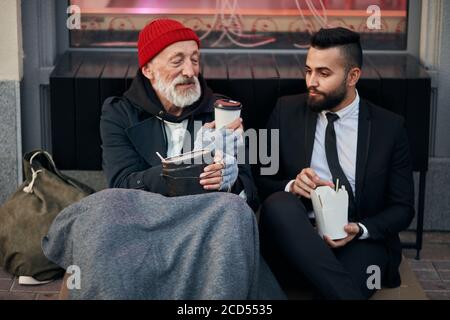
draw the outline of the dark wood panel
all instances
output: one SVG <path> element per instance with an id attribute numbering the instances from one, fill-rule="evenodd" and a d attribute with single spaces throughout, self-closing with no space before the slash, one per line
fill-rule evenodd
<path id="1" fill-rule="evenodd" d="M 430 114 L 431 84 L 431 79 L 407 79 L 407 91 L 408 93 L 406 99 L 407 108 L 405 117 L 406 119 L 406 126 L 410 143 L 413 162 L 413 166 L 416 171 L 428 171 L 429 137 Z"/>
<path id="2" fill-rule="evenodd" d="M 276 65 L 275 60 L 272 54 L 254 54 L 250 59 L 253 77 L 255 80 L 264 79 L 262 80 L 274 79 L 278 80 L 279 76 Z"/>
<path id="3" fill-rule="evenodd" d="M 203 76 L 207 82 L 209 87 L 216 93 L 225 95 L 229 91 L 228 84 L 227 56 L 224 54 L 202 54 L 201 56 L 202 66 L 201 71 Z"/>
<path id="4" fill-rule="evenodd" d="M 86 170 L 96 170 L 101 167 L 101 142 L 99 128 L 102 101 L 100 99 L 100 78 L 106 61 L 103 53 L 96 53 L 86 56 L 75 77 L 75 86 L 76 90 L 75 103 L 75 117 L 76 123 L 75 127 L 76 135 L 76 163 L 77 169 Z"/>
<path id="5" fill-rule="evenodd" d="M 358 92 L 360 97 L 368 100 L 377 105 L 382 105 L 382 96 L 381 81 L 380 77 L 378 73 L 369 62 L 364 62 L 363 64 L 361 77 L 357 85 Z"/>
<path id="6" fill-rule="evenodd" d="M 83 54 L 79 53 L 65 53 L 60 59 L 50 76 L 50 93 L 51 115 L 52 149 L 53 157 L 58 168 L 63 170 L 76 168 L 76 142 L 75 119 L 75 76 L 82 62 Z"/>
<path id="7" fill-rule="evenodd" d="M 303 71 L 305 70 L 306 62 L 306 56 L 308 56 L 304 53 L 299 53 L 301 54 L 297 54 L 296 57 L 298 60 L 301 70 Z"/>
<path id="8" fill-rule="evenodd" d="M 222 80 L 228 80 L 227 58 L 226 54 L 216 54 L 208 53 L 201 55 L 202 68 L 201 70 L 204 77 L 209 80 L 213 80 L 217 79 Z"/>
<path id="9" fill-rule="evenodd" d="M 139 68 L 138 64 L 138 60 L 136 54 L 135 52 L 133 55 L 132 53 L 128 59 L 128 70 L 126 76 L 126 88 L 128 89 L 136 75 Z"/>
<path id="10" fill-rule="evenodd" d="M 428 161 L 430 121 L 431 111 L 430 112 L 431 98 L 431 79 L 426 71 L 414 57 L 406 56 L 406 71 L 407 83 L 406 112 L 405 116 L 406 120 L 406 126 L 410 142 L 414 169 L 418 171 L 428 171 Z"/>
<path id="11" fill-rule="evenodd" d="M 374 54 L 365 56 L 365 61 L 376 70 L 380 77 L 381 81 L 381 100 L 379 105 L 400 115 L 405 115 L 406 109 L 406 97 L 407 91 L 405 77 L 405 70 L 402 66 L 402 62 L 405 56 L 379 55 Z"/>
<path id="12" fill-rule="evenodd" d="M 228 77 L 230 80 L 243 79 L 252 79 L 253 77 L 251 69 L 251 65 L 250 58 L 248 54 L 228 54 L 227 57 Z"/>
<path id="13" fill-rule="evenodd" d="M 371 64 L 377 71 L 381 78 L 382 98 L 381 106 L 389 109 L 404 117 L 409 139 L 414 171 L 426 171 L 428 167 L 428 160 L 430 105 L 431 85 L 430 79 L 424 68 L 412 57 L 405 54 L 399 55 L 371 55 L 368 57 Z"/>
<path id="14" fill-rule="evenodd" d="M 136 52 L 115 54 L 82 53 L 65 53 L 50 76 L 51 97 L 53 154 L 58 166 L 63 169 L 101 169 L 101 156 L 99 126 L 102 101 L 109 95 L 119 95 L 130 85 L 138 70 Z M 228 54 L 202 53 L 201 70 L 208 84 L 216 93 L 220 93 L 242 102 L 243 106 L 242 116 L 246 128 L 260 128 L 264 126 L 279 96 L 294 94 L 306 91 L 304 72 L 306 54 L 259 54 L 255 55 L 243 54 Z M 361 96 L 383 107 L 391 110 L 405 117 L 415 170 L 426 170 L 428 163 L 428 144 L 430 108 L 430 79 L 424 68 L 412 57 L 405 55 L 365 55 L 365 61 L 358 89 Z"/>
<path id="15" fill-rule="evenodd" d="M 248 54 L 228 54 L 227 59 L 228 75 L 229 79 L 227 95 L 233 99 L 242 102 L 242 112 L 241 116 L 243 119 L 245 128 L 250 128 L 254 127 L 254 121 L 252 111 L 254 105 L 253 78 L 251 67 L 250 58 Z"/>
<path id="16" fill-rule="evenodd" d="M 297 56 L 290 54 L 275 54 L 274 57 L 275 63 L 280 79 L 295 79 L 304 80 L 304 71 L 301 66 Z"/>
<path id="17" fill-rule="evenodd" d="M 269 54 L 256 54 L 252 56 L 251 61 L 252 71 L 254 79 L 253 83 L 254 103 L 247 116 L 250 120 L 249 127 L 257 129 L 264 128 L 279 96 L 279 76 L 273 55 Z"/>
<path id="18" fill-rule="evenodd" d="M 279 96 L 291 95 L 306 92 L 306 85 L 304 75 L 304 71 L 300 64 L 296 55 L 288 54 L 279 54 L 274 56 L 275 62 L 279 75 Z"/>
<path id="19" fill-rule="evenodd" d="M 100 78 L 100 100 L 102 104 L 106 98 L 113 96 L 121 96 L 124 92 L 126 88 L 126 78 L 129 67 L 129 61 L 130 55 L 127 53 L 114 53 L 112 54 L 108 54 L 107 60 L 103 71 Z"/>

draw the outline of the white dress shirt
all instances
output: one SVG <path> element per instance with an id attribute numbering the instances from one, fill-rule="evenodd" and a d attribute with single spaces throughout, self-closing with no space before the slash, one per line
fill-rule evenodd
<path id="1" fill-rule="evenodd" d="M 165 120 L 164 121 L 165 130 L 167 138 L 167 157 L 170 157 L 178 155 L 181 153 L 184 142 L 184 138 L 185 136 L 188 123 L 188 119 L 186 119 L 179 123 L 170 122 Z"/>
<path id="2" fill-rule="evenodd" d="M 340 118 L 334 122 L 338 156 L 341 167 L 349 182 L 353 192 L 355 195 L 355 184 L 356 164 L 358 127 L 359 105 L 360 99 L 357 91 L 356 96 L 352 103 L 336 113 Z M 318 114 L 316 127 L 314 144 L 312 157 L 310 166 L 322 180 L 332 181 L 332 175 L 328 166 L 325 149 L 325 135 L 328 122 L 326 115 L 328 111 L 324 111 Z M 369 235 L 366 227 L 359 223 L 364 232 L 360 239 L 367 239 Z M 289 192 L 291 185 L 295 180 L 291 180 L 286 186 L 285 191 Z M 313 217 L 313 212 L 308 214 Z"/>

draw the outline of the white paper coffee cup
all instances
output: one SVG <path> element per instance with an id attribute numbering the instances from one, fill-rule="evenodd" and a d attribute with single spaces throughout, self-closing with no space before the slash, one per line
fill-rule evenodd
<path id="1" fill-rule="evenodd" d="M 215 102 L 214 106 L 215 112 L 215 125 L 216 129 L 220 129 L 226 126 L 235 120 L 240 117 L 242 107 L 240 102 L 228 99 L 220 99 Z"/>

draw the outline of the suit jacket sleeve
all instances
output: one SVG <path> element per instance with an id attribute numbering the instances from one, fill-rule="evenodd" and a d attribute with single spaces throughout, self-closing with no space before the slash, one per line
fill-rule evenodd
<path id="1" fill-rule="evenodd" d="M 403 125 L 400 125 L 396 134 L 394 147 L 391 160 L 391 166 L 389 172 L 386 194 L 386 204 L 385 209 L 373 216 L 366 218 L 361 221 L 367 228 L 371 239 L 376 240 L 381 240 L 405 230 L 411 222 L 414 216 L 414 184 L 412 174 L 412 168 L 408 141 L 406 131 Z"/>
<path id="2" fill-rule="evenodd" d="M 281 141 L 275 141 L 278 145 L 279 154 L 275 154 L 275 149 L 271 142 L 271 130 L 280 130 L 282 122 L 283 98 L 280 98 L 277 102 L 277 104 L 272 113 L 267 123 L 266 127 L 268 130 L 267 137 L 268 152 L 273 160 L 275 156 L 280 158 L 278 160 L 279 167 L 275 175 L 263 175 L 261 171 L 267 165 L 261 165 L 257 168 L 259 171 L 257 175 L 257 182 L 260 195 L 262 200 L 266 198 L 271 194 L 280 191 L 284 191 L 287 183 L 295 177 L 286 177 L 281 166 L 283 162 L 281 158 Z M 281 131 L 278 136 L 281 139 Z"/>
<path id="3" fill-rule="evenodd" d="M 158 165 L 150 167 L 134 148 L 126 133 L 127 123 L 127 115 L 121 112 L 120 105 L 115 105 L 111 99 L 107 99 L 104 104 L 100 124 L 100 129 L 102 141 L 103 162 L 102 165 L 110 188 L 118 188 L 141 189 L 164 195 L 167 195 L 167 188 L 165 183 L 161 176 L 162 166 Z"/>

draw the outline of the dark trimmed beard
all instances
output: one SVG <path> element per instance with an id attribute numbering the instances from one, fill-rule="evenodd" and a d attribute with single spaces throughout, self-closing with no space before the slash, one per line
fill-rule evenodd
<path id="1" fill-rule="evenodd" d="M 307 105 L 312 112 L 319 113 L 323 111 L 330 110 L 334 108 L 340 104 L 345 98 L 347 93 L 345 82 L 335 90 L 331 92 L 326 94 L 322 92 L 309 88 L 308 91 Z M 319 96 L 311 97 L 308 92 L 313 92 L 321 95 Z"/>

